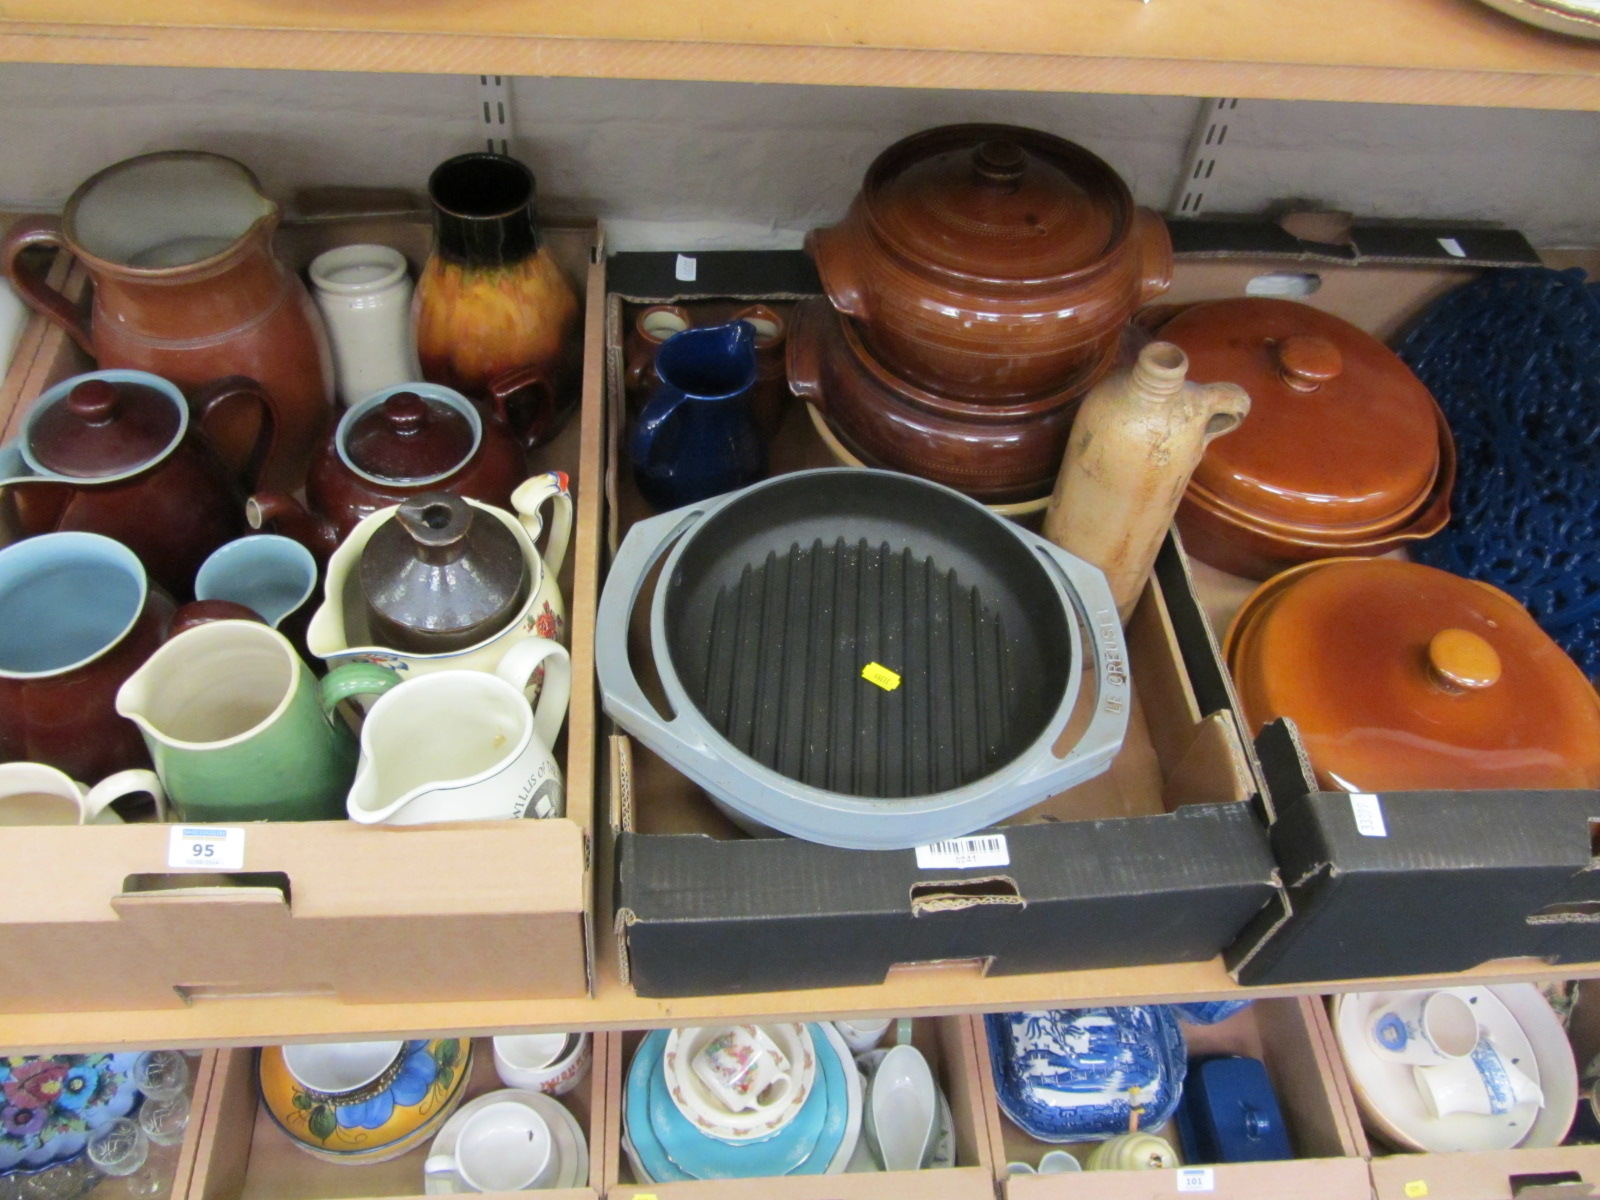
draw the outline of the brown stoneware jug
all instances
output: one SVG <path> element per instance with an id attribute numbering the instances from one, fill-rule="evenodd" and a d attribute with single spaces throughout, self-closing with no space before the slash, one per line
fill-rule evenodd
<path id="1" fill-rule="evenodd" d="M 306 545 L 320 559 L 325 560 L 342 539 L 367 515 L 425 492 L 446 491 L 508 509 L 512 493 L 526 476 L 526 451 L 510 429 L 505 412 L 486 412 L 454 390 L 422 382 L 387 388 L 345 411 L 336 429 L 314 459 L 306 481 L 306 506 L 282 491 L 253 494 L 245 510 L 252 528 L 269 527 Z"/>
<path id="2" fill-rule="evenodd" d="M 134 552 L 109 538 L 86 532 L 61 532 L 30 538 L 0 550 L 0 761 L 30 761 L 55 767 L 74 779 L 99 781 L 116 771 L 149 765 L 149 755 L 136 726 L 115 711 L 117 690 L 163 642 L 174 613 L 173 601 L 149 581 Z"/>
<path id="3" fill-rule="evenodd" d="M 1188 361 L 1181 348 L 1158 341 L 1144 347 L 1131 370 L 1114 373 L 1097 384 L 1080 406 L 1055 489 L 1045 515 L 1043 533 L 1052 542 L 1105 571 L 1122 620 L 1126 623 L 1139 599 L 1163 539 L 1198 463 L 1214 438 L 1233 432 L 1250 411 L 1250 396 L 1233 383 L 1186 383 Z"/>
<path id="4" fill-rule="evenodd" d="M 402 651 L 432 653 L 456 651 L 482 642 L 514 621 L 526 601 L 532 575 L 516 538 L 499 520 L 476 520 L 476 509 L 451 493 L 437 492 L 413 497 L 400 504 L 393 520 L 382 523 L 361 552 L 359 577 L 370 630 L 378 643 Z"/>
<path id="5" fill-rule="evenodd" d="M 240 377 L 218 380 L 194 390 L 194 406 L 203 416 L 192 422 L 190 404 L 174 384 L 140 371 L 107 370 L 67 379 L 44 392 L 28 413 L 20 437 L 0 448 L 0 487 L 9 487 L 25 535 L 68 530 L 111 536 L 135 552 L 151 578 L 179 600 L 190 597 L 199 566 L 215 549 L 245 532 L 242 487 L 198 428 L 204 414 L 224 404 L 252 404 L 262 415 L 244 486 L 249 487 L 270 449 L 276 420 L 271 401 L 253 381 Z"/>
<path id="6" fill-rule="evenodd" d="M 0 265 L 27 303 L 64 328 L 101 367 L 149 371 L 176 384 L 190 396 L 207 381 L 238 373 L 259 381 L 274 403 L 277 417 L 276 441 L 261 474 L 266 486 L 290 490 L 300 485 L 312 451 L 331 421 L 333 388 L 332 360 L 321 320 L 301 280 L 274 257 L 271 245 L 280 212 L 245 166 L 228 158 L 200 152 L 167 152 L 131 158 L 90 177 L 71 196 L 61 217 L 40 215 L 19 218 L 0 244 Z M 22 251 L 37 246 L 65 249 L 88 268 L 94 287 L 92 317 L 86 322 L 75 305 L 50 287 L 22 258 Z M 254 406 L 222 405 L 207 415 L 206 424 L 226 463 L 243 471 L 257 442 L 261 419 Z"/>

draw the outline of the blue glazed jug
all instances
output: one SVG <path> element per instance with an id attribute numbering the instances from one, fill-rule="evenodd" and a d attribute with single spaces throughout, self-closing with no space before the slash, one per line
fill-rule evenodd
<path id="1" fill-rule="evenodd" d="M 645 499 L 659 511 L 684 506 L 752 483 L 764 477 L 767 466 L 766 448 L 751 410 L 750 395 L 757 376 L 754 328 L 747 322 L 735 321 L 725 325 L 687 329 L 664 341 L 656 356 L 658 382 L 637 421 L 630 446 L 636 482 Z"/>

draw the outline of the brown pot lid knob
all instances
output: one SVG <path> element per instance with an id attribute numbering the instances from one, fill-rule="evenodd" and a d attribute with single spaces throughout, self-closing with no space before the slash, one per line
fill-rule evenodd
<path id="1" fill-rule="evenodd" d="M 387 398 L 383 404 L 383 414 L 390 427 L 397 433 L 404 436 L 413 436 L 420 432 L 427 422 L 428 407 L 421 397 L 411 392 L 399 392 Z"/>
<path id="2" fill-rule="evenodd" d="M 96 426 L 105 425 L 116 418 L 119 405 L 119 392 L 115 385 L 105 379 L 92 379 L 79 384 L 68 394 L 67 405 L 72 413 L 87 423 Z"/>
<path id="3" fill-rule="evenodd" d="M 1478 691 L 1492 686 L 1501 678 L 1502 668 L 1500 657 L 1492 645 L 1480 635 L 1464 629 L 1449 628 L 1436 633 L 1430 640 L 1427 651 L 1428 664 L 1435 677 L 1446 689 L 1454 691 Z"/>
<path id="4" fill-rule="evenodd" d="M 1017 143 L 1003 139 L 994 139 L 981 142 L 973 149 L 973 161 L 975 173 L 979 182 L 1008 191 L 1015 191 L 1020 185 L 1026 163 L 1026 155 Z"/>
<path id="5" fill-rule="evenodd" d="M 1276 345 L 1281 377 L 1292 389 L 1302 392 L 1312 392 L 1339 376 L 1343 367 L 1342 355 L 1338 347 L 1330 340 L 1313 335 L 1293 334 L 1284 339 Z"/>

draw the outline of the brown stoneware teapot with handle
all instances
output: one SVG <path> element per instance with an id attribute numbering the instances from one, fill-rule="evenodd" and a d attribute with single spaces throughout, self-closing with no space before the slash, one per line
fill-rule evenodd
<path id="1" fill-rule="evenodd" d="M 380 526 L 362 550 L 358 571 L 369 628 L 378 643 L 402 651 L 422 653 L 452 652 L 480 643 L 515 621 L 528 596 L 532 573 L 515 536 L 498 520 L 477 519 L 477 511 L 462 498 L 444 491 L 415 496 L 399 504 L 394 519 Z"/>
<path id="2" fill-rule="evenodd" d="M 429 383 L 407 383 L 382 390 L 348 410 L 314 460 L 306 482 L 306 506 L 282 491 L 252 495 L 245 511 L 252 528 L 270 527 L 301 542 L 323 561 L 365 516 L 423 493 L 445 491 L 509 509 L 511 494 L 526 476 L 526 453 L 503 412 L 486 412 L 455 390 Z"/>
<path id="3" fill-rule="evenodd" d="M 163 377 L 194 399 L 200 386 L 223 375 L 243 374 L 257 381 L 273 402 L 277 433 L 261 473 L 264 485 L 285 491 L 300 485 L 312 451 L 332 420 L 333 361 L 320 317 L 304 285 L 273 255 L 272 242 L 280 211 L 247 168 L 230 158 L 199 152 L 165 152 L 128 159 L 94 175 L 71 195 L 61 216 L 39 215 L 19 218 L 0 241 L 0 265 L 27 303 L 59 325 L 103 368 L 141 369 Z M 22 252 L 35 245 L 66 249 L 87 268 L 93 282 L 93 310 L 89 320 L 27 264 Z M 204 423 L 225 462 L 242 472 L 258 444 L 259 418 L 250 406 L 211 406 Z"/>
<path id="4" fill-rule="evenodd" d="M 1047 133 L 1012 126 L 975 124 L 935 128 L 905 139 L 886 149 L 869 168 L 860 191 L 840 225 L 811 232 L 806 243 L 829 299 L 837 310 L 858 322 L 868 350 L 887 368 L 922 388 L 954 398 L 1003 401 L 1089 386 L 1114 360 L 1122 328 L 1135 309 L 1168 289 L 1173 256 L 1166 228 L 1157 214 L 1135 208 L 1127 186 L 1105 162 L 1081 147 Z"/>
<path id="5" fill-rule="evenodd" d="M 252 402 L 262 414 L 244 482 L 249 487 L 270 452 L 277 415 L 272 400 L 253 380 L 231 376 L 194 389 L 200 420 L 191 420 L 191 405 L 173 383 L 141 371 L 103 370 L 65 380 L 44 392 L 28 413 L 20 437 L 0 448 L 0 487 L 13 488 L 15 505 L 24 534 L 79 530 L 109 536 L 133 550 L 151 578 L 179 600 L 190 596 L 199 566 L 218 547 L 245 532 L 240 485 L 199 429 L 206 413 L 221 405 Z"/>

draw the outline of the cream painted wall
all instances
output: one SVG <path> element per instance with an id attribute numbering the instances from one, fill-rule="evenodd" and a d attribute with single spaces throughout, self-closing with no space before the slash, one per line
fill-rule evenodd
<path id="1" fill-rule="evenodd" d="M 942 121 L 993 120 L 1036 125 L 1082 142 L 1108 159 L 1128 180 L 1141 202 L 1166 209 L 1199 105 L 1194 99 L 522 78 L 512 84 L 518 151 L 536 170 L 547 211 L 605 217 L 614 247 L 795 246 L 806 228 L 838 218 L 876 150 L 902 135 Z M 345 182 L 420 187 L 433 163 L 477 144 L 476 78 L 129 68 L 82 68 L 0 64 L 0 208 L 57 208 L 80 179 L 102 166 L 137 152 L 182 146 L 231 153 L 249 163 L 276 196 L 307 183 Z M 1369 216 L 1485 219 L 1518 225 L 1540 244 L 1600 244 L 1600 114 L 1247 101 L 1235 112 L 1226 172 L 1208 197 L 1208 211 L 1250 212 L 1287 197 L 1312 199 Z"/>

